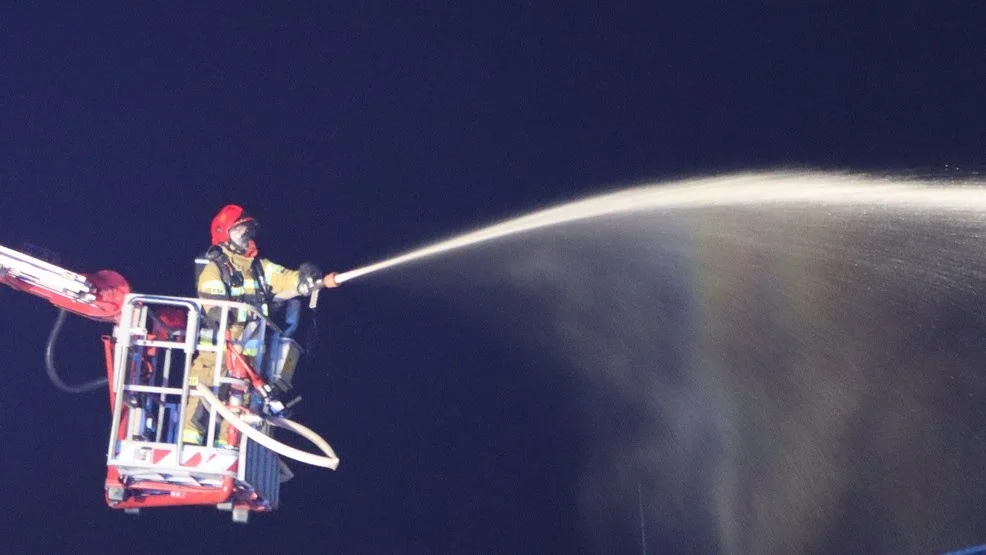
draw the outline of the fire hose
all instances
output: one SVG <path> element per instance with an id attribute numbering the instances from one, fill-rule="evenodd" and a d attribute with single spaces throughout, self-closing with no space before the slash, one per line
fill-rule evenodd
<path id="1" fill-rule="evenodd" d="M 289 430 L 309 440 L 324 453 L 324 456 L 311 453 L 289 446 L 270 437 L 245 422 L 221 402 L 211 389 L 203 384 L 197 384 L 196 389 L 202 400 L 213 408 L 231 425 L 250 439 L 278 454 L 285 457 L 302 463 L 334 470 L 338 467 L 339 459 L 329 444 L 314 431 L 300 424 L 284 418 L 273 416 L 264 419 L 276 426 Z"/>

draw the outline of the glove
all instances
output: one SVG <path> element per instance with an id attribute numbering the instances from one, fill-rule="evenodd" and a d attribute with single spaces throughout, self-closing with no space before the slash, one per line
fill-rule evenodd
<path id="1" fill-rule="evenodd" d="M 303 296 L 308 296 L 317 289 L 321 273 L 320 269 L 312 263 L 304 263 L 299 268 L 299 276 L 298 293 Z"/>
<path id="2" fill-rule="evenodd" d="M 271 414 L 276 415 L 274 416 L 280 415 L 284 412 L 285 408 L 283 403 L 278 400 L 273 400 L 268 403 L 268 408 Z"/>

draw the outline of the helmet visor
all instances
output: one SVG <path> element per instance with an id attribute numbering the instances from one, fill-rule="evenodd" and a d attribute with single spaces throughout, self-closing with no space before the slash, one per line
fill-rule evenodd
<path id="1" fill-rule="evenodd" d="M 256 221 L 251 218 L 236 224 L 229 229 L 229 236 L 232 244 L 241 249 L 246 249 L 249 245 L 251 240 L 255 239 L 259 227 Z"/>

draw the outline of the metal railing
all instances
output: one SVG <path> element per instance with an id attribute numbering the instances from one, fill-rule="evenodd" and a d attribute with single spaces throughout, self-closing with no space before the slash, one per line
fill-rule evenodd
<path id="1" fill-rule="evenodd" d="M 154 466 L 121 461 L 118 457 L 124 440 L 176 446 L 178 468 L 159 468 L 163 471 L 186 472 L 188 468 L 180 468 L 183 448 L 182 435 L 190 398 L 199 396 L 189 384 L 189 374 L 196 357 L 205 352 L 215 353 L 212 388 L 217 393 L 224 384 L 243 386 L 241 380 L 224 375 L 224 364 L 232 313 L 245 316 L 234 323 L 243 328 L 238 337 L 231 338 L 233 343 L 244 345 L 251 341 L 257 346 L 254 367 L 259 368 L 267 355 L 276 356 L 276 350 L 267 346 L 267 336 L 280 334 L 280 328 L 256 307 L 239 302 L 153 295 L 131 294 L 125 298 L 120 320 L 114 331 L 113 371 L 111 388 L 113 403 L 113 412 L 107 456 L 108 464 L 120 466 Z M 185 317 L 184 329 L 169 328 L 161 317 L 163 310 L 181 310 Z M 208 425 L 204 446 L 215 446 L 218 414 L 210 405 Z M 219 308 L 218 327 L 202 325 L 209 309 Z M 174 383 L 177 368 L 181 368 L 181 383 Z M 208 331 L 212 339 L 208 339 L 203 331 Z"/>

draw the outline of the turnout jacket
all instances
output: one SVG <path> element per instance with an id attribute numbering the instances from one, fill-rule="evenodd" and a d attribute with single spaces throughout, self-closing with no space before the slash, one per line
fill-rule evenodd
<path id="1" fill-rule="evenodd" d="M 217 262 L 213 261 L 205 265 L 197 280 L 197 292 L 199 297 L 205 299 L 228 300 L 247 303 L 263 308 L 266 316 L 269 309 L 264 301 L 267 293 L 261 290 L 261 281 L 254 273 L 254 258 L 235 253 L 224 246 L 219 246 L 230 262 L 233 272 L 238 272 L 242 277 L 242 285 L 237 282 L 229 284 L 224 283 L 222 273 Z M 259 263 L 263 273 L 262 280 L 266 284 L 273 299 L 286 300 L 299 295 L 298 289 L 300 277 L 300 271 L 288 269 L 267 259 L 260 258 Z"/>

